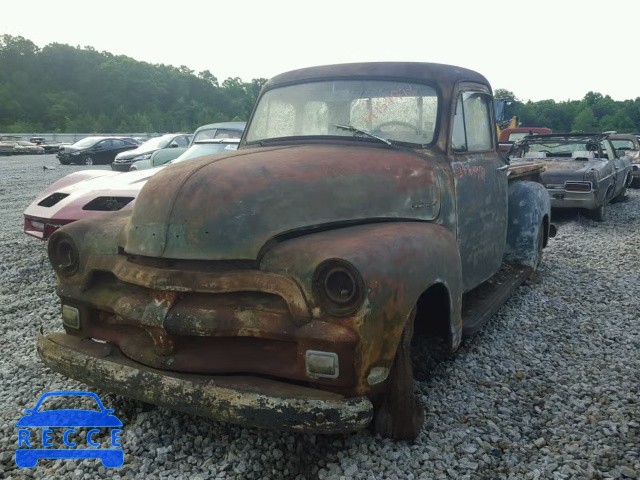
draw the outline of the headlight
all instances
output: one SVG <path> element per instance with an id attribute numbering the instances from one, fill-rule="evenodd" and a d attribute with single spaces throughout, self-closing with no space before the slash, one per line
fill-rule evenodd
<path id="1" fill-rule="evenodd" d="M 82 152 L 75 151 L 73 152 L 71 152 L 70 155 L 78 155 Z"/>
<path id="2" fill-rule="evenodd" d="M 133 158 L 132 161 L 136 161 L 149 159 L 151 156 L 150 152 L 149 154 L 147 154 L 139 155 Z"/>
<path id="3" fill-rule="evenodd" d="M 79 252 L 77 247 L 71 236 L 62 232 L 56 232 L 50 239 L 48 243 L 48 255 L 51 263 L 55 271 L 60 274 L 66 276 L 72 276 L 78 271 L 79 263 Z"/>
<path id="4" fill-rule="evenodd" d="M 317 267 L 313 277 L 312 284 L 313 293 L 320 306 L 326 313 L 336 316 L 347 316 L 352 314 L 362 305 L 365 295 L 364 281 L 355 267 L 348 262 L 338 259 L 331 259 L 323 262 Z"/>

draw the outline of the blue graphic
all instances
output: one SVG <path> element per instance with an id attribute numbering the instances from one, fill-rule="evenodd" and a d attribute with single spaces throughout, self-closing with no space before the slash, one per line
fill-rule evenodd
<path id="1" fill-rule="evenodd" d="M 31 468 L 36 466 L 39 459 L 84 459 L 99 458 L 104 466 L 108 468 L 117 468 L 122 466 L 124 462 L 124 452 L 120 443 L 122 422 L 113 414 L 114 410 L 105 408 L 96 394 L 90 392 L 74 391 L 59 391 L 46 393 L 42 395 L 33 409 L 25 409 L 25 415 L 17 422 L 18 432 L 18 448 L 15 453 L 15 461 L 17 466 L 23 468 Z M 68 409 L 59 409 L 39 411 L 43 401 L 51 397 L 89 397 L 94 399 L 100 410 Z M 64 427 L 63 442 L 67 448 L 54 448 L 53 439 L 53 427 Z M 102 445 L 96 437 L 101 433 L 98 427 L 105 427 L 110 429 L 110 448 L 98 448 Z M 24 427 L 41 428 L 41 440 L 31 437 L 32 432 Z M 81 428 L 92 428 L 83 435 L 72 427 Z M 73 448 L 84 443 L 90 448 Z"/>

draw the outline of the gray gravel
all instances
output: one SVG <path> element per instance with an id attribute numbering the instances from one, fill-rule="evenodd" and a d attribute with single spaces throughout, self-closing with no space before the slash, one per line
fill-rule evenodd
<path id="1" fill-rule="evenodd" d="M 610 206 L 608 222 L 599 225 L 577 214 L 563 215 L 558 236 L 552 240 L 541 266 L 543 283 L 521 287 L 478 336 L 466 341 L 453 357 L 437 366 L 417 384 L 426 412 L 426 426 L 414 444 L 377 438 L 368 432 L 331 436 L 302 435 L 246 429 L 173 412 L 102 392 L 96 392 L 124 423 L 125 467 L 105 470 L 97 460 L 73 461 L 41 461 L 36 469 L 16 469 L 12 452 L 17 446 L 16 421 L 45 391 L 83 389 L 83 385 L 46 370 L 33 350 L 36 330 L 42 322 L 48 331 L 61 329 L 54 277 L 45 256 L 45 244 L 22 234 L 22 212 L 38 192 L 60 177 L 86 167 L 63 167 L 51 156 L 0 158 L 0 193 L 2 212 L 0 219 L 0 380 L 0 477 L 9 478 L 228 478 L 410 479 L 425 478 L 497 479 L 640 478 L 640 290 L 640 191 L 629 191 L 629 201 Z M 43 172 L 42 165 L 57 167 Z"/>

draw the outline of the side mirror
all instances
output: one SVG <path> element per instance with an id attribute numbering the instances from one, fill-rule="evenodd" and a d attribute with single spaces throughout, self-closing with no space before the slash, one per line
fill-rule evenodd
<path id="1" fill-rule="evenodd" d="M 169 146 L 171 148 L 178 148 L 179 146 L 176 142 L 172 142 Z"/>

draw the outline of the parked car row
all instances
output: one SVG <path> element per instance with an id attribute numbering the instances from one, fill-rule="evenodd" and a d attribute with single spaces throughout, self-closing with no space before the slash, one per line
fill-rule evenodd
<path id="1" fill-rule="evenodd" d="M 189 148 L 167 165 L 124 174 L 94 169 L 67 176 L 42 193 L 25 213 L 25 232 L 48 239 L 48 256 L 57 276 L 64 332 L 38 335 L 37 352 L 48 368 L 100 389 L 206 417 L 245 425 L 317 433 L 346 433 L 370 426 L 379 435 L 399 439 L 416 439 L 425 421 L 424 408 L 413 388 L 412 339 L 427 336 L 435 357 L 456 351 L 464 338 L 478 332 L 515 290 L 535 273 L 550 239 L 555 235 L 550 206 L 583 206 L 593 210 L 622 195 L 632 176 L 632 162 L 615 149 L 609 134 L 530 134 L 513 144 L 510 160 L 498 150 L 492 91 L 487 78 L 472 70 L 440 64 L 392 62 L 333 65 L 308 68 L 278 75 L 265 84 L 240 139 L 218 137 L 217 127 L 195 131 Z M 132 168 L 153 167 L 179 151 L 170 138 L 163 147 L 126 151 Z M 214 148 L 223 152 L 190 158 Z M 58 224 L 91 215 L 58 228 Z M 77 158 L 88 156 L 75 148 Z"/>
<path id="2" fill-rule="evenodd" d="M 107 137 L 91 136 L 83 139 L 77 142 L 72 145 L 61 147 L 57 155 L 58 160 L 62 165 L 77 164 L 92 165 L 111 164 L 119 153 L 138 148 L 139 144 L 136 140 L 126 137 Z"/>
<path id="3" fill-rule="evenodd" d="M 2 141 L 0 144 L 0 155 L 21 155 L 25 154 L 36 155 L 47 153 L 43 147 L 31 142 L 25 141 Z"/>

